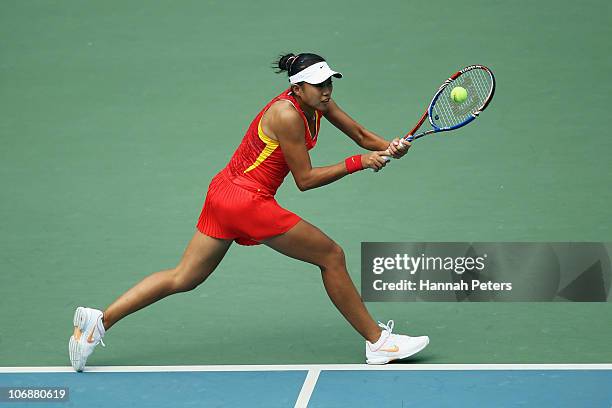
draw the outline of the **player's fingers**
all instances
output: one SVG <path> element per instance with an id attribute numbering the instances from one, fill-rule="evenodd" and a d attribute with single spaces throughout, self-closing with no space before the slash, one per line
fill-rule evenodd
<path id="1" fill-rule="evenodd" d="M 381 170 L 390 162 L 391 158 L 388 156 L 377 156 L 377 159 L 373 162 L 372 166 L 373 172 L 377 172 Z"/>
<path id="2" fill-rule="evenodd" d="M 381 167 L 382 167 L 386 166 L 389 162 L 391 160 L 389 156 L 381 155 L 382 156 L 377 156 L 377 161 Z"/>
<path id="3" fill-rule="evenodd" d="M 373 153 L 370 158 L 371 167 L 377 170 L 382 169 L 380 168 L 384 167 L 385 161 L 382 156 L 378 154 L 378 152 Z"/>
<path id="4" fill-rule="evenodd" d="M 403 141 L 400 141 L 398 156 L 397 158 L 399 158 L 406 154 L 410 147 L 411 147 L 411 143 L 405 140 L 401 140 Z"/>
<path id="5" fill-rule="evenodd" d="M 402 157 L 404 153 L 404 150 L 398 149 L 396 151 L 389 155 L 393 158 L 398 159 Z"/>

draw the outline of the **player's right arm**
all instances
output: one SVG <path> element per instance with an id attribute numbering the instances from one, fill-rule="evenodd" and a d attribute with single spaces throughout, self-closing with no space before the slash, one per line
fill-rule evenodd
<path id="1" fill-rule="evenodd" d="M 322 186 L 338 180 L 348 174 L 344 161 L 330 166 L 313 168 L 304 138 L 305 132 L 305 126 L 301 116 L 292 105 L 281 103 L 276 103 L 266 113 L 264 125 L 266 134 L 278 141 L 286 161 L 298 188 L 303 191 Z M 378 170 L 385 166 L 386 162 L 381 156 L 382 152 L 372 152 L 361 156 L 361 161 L 364 168 L 372 168 Z"/>

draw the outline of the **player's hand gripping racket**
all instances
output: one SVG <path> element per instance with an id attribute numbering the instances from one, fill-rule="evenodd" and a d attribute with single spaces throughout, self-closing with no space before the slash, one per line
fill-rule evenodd
<path id="1" fill-rule="evenodd" d="M 491 70 L 485 66 L 479 65 L 471 65 L 460 70 L 446 80 L 434 95 L 428 107 L 414 128 L 400 140 L 400 148 L 404 140 L 411 142 L 429 134 L 454 130 L 462 127 L 473 121 L 488 105 L 492 99 L 495 89 L 495 79 Z M 387 162 L 391 157 L 386 157 Z M 464 88 L 454 90 L 456 88 Z"/>

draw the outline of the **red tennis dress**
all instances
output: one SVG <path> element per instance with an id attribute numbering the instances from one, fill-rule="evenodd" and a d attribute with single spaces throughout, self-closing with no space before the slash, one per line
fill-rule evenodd
<path id="1" fill-rule="evenodd" d="M 306 116 L 288 88 L 268 103 L 255 118 L 250 125 L 242 141 L 227 166 L 218 173 L 211 181 L 197 225 L 198 230 L 208 236 L 224 239 L 232 239 L 242 245 L 255 245 L 268 238 L 285 233 L 301 220 L 299 216 L 281 207 L 273 197 L 288 173 L 289 169 L 279 143 L 265 135 L 261 126 L 261 119 L 272 104 L 280 100 L 289 100 L 303 119 L 305 127 L 304 141 L 309 151 L 316 145 L 320 124 L 321 112 L 315 111 L 316 119 L 315 134 L 311 135 Z"/>

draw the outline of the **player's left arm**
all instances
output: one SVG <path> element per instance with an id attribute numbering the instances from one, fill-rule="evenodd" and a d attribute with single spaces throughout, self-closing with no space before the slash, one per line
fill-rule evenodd
<path id="1" fill-rule="evenodd" d="M 394 158 L 401 158 L 408 150 L 411 144 L 405 141 L 402 147 L 399 146 L 399 138 L 396 138 L 390 142 L 371 131 L 367 129 L 352 118 L 346 113 L 331 99 L 328 104 L 328 109 L 323 113 L 326 119 L 360 146 L 368 150 L 375 151 L 388 150 Z"/>

